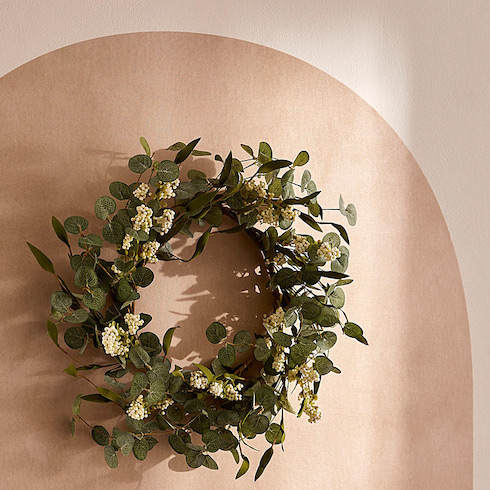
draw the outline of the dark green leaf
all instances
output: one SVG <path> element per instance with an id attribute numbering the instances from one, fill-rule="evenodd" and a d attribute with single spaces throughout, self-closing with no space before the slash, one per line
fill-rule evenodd
<path id="1" fill-rule="evenodd" d="M 118 432 L 116 436 L 116 442 L 120 449 L 122 454 L 125 456 L 129 455 L 133 449 L 134 444 L 136 439 L 130 434 L 126 432 Z"/>
<path id="2" fill-rule="evenodd" d="M 77 371 L 74 365 L 70 365 L 68 368 L 64 369 L 64 373 L 65 372 L 69 375 L 75 377 L 77 377 Z"/>
<path id="3" fill-rule="evenodd" d="M 234 336 L 233 343 L 235 347 L 235 349 L 239 352 L 244 352 L 250 348 L 252 340 L 251 334 L 247 331 L 245 330 L 241 330 Z"/>
<path id="4" fill-rule="evenodd" d="M 138 372 L 134 374 L 130 391 L 130 395 L 131 397 L 135 397 L 139 395 L 146 387 L 148 383 L 148 379 L 146 374 L 141 372 Z"/>
<path id="5" fill-rule="evenodd" d="M 275 161 L 270 161 L 260 166 L 258 170 L 258 173 L 262 174 L 266 173 L 271 172 L 278 169 L 290 166 L 293 162 L 286 160 L 273 160 Z"/>
<path id="6" fill-rule="evenodd" d="M 191 153 L 194 149 L 200 140 L 200 138 L 198 138 L 192 141 L 178 152 L 174 160 L 176 162 L 175 163 L 179 164 L 186 160 Z"/>
<path id="7" fill-rule="evenodd" d="M 131 191 L 128 185 L 122 182 L 116 181 L 110 184 L 109 188 L 111 195 L 115 198 L 119 200 L 126 200 L 130 198 L 131 196 Z"/>
<path id="8" fill-rule="evenodd" d="M 315 358 L 314 367 L 317 372 L 321 375 L 325 375 L 329 373 L 329 372 L 333 370 L 334 366 L 331 360 L 326 357 L 322 356 L 319 356 Z"/>
<path id="9" fill-rule="evenodd" d="M 102 196 L 97 199 L 94 206 L 95 214 L 99 219 L 103 220 L 107 219 L 110 215 L 114 213 L 116 209 L 116 204 L 113 198 L 106 196 Z"/>
<path id="10" fill-rule="evenodd" d="M 146 457 L 149 450 L 149 446 L 148 441 L 144 438 L 140 439 L 135 439 L 133 447 L 133 452 L 135 457 L 139 460 L 144 460 Z"/>
<path id="11" fill-rule="evenodd" d="M 105 460 L 108 466 L 112 469 L 116 468 L 118 466 L 118 462 L 117 455 L 113 446 L 109 445 L 104 447 L 104 452 Z"/>
<path id="12" fill-rule="evenodd" d="M 217 344 L 221 342 L 226 336 L 226 329 L 224 325 L 219 322 L 213 322 L 206 330 L 206 337 L 210 343 Z"/>
<path id="13" fill-rule="evenodd" d="M 63 313 L 67 312 L 69 308 L 73 302 L 72 298 L 66 293 L 61 291 L 53 292 L 50 298 L 50 302 L 53 308 L 57 311 Z"/>
<path id="14" fill-rule="evenodd" d="M 28 242 L 27 243 L 31 251 L 35 257 L 40 266 L 45 270 L 53 274 L 55 273 L 53 264 L 52 263 L 50 259 L 42 252 L 37 248 Z"/>
<path id="15" fill-rule="evenodd" d="M 267 441 L 271 444 L 280 444 L 284 442 L 285 438 L 285 434 L 280 425 L 276 423 L 272 423 L 267 430 L 265 436 Z"/>
<path id="16" fill-rule="evenodd" d="M 93 440 L 98 444 L 102 446 L 106 446 L 109 445 L 110 440 L 108 431 L 102 426 L 99 425 L 95 425 L 91 432 Z"/>
<path id="17" fill-rule="evenodd" d="M 102 387 L 98 387 L 97 389 L 101 395 L 109 400 L 113 401 L 117 401 L 122 399 L 121 396 L 116 393 L 112 391 Z"/>
<path id="18" fill-rule="evenodd" d="M 83 400 L 96 403 L 108 403 L 111 401 L 100 394 L 88 394 L 90 395 L 85 395 L 80 398 L 83 399 Z"/>
<path id="19" fill-rule="evenodd" d="M 67 316 L 64 320 L 67 322 L 76 324 L 85 322 L 88 318 L 89 314 L 86 310 L 82 309 L 76 309 L 71 315 Z"/>
<path id="20" fill-rule="evenodd" d="M 63 226 L 56 217 L 52 216 L 52 225 L 55 232 L 59 239 L 67 245 L 69 245 L 68 237 L 65 229 Z"/>
<path id="21" fill-rule="evenodd" d="M 51 338 L 54 343 L 58 346 L 58 332 L 57 325 L 50 320 L 48 320 L 47 323 L 47 329 L 49 337 Z"/>
<path id="22" fill-rule="evenodd" d="M 134 282 L 136 286 L 145 287 L 149 286 L 152 282 L 154 278 L 154 274 L 152 270 L 146 267 L 139 267 L 132 273 L 132 277 Z"/>
<path id="23" fill-rule="evenodd" d="M 64 222 L 64 227 L 66 231 L 72 234 L 78 234 L 85 230 L 88 226 L 88 221 L 84 218 L 80 216 L 73 216 L 68 218 Z"/>
<path id="24" fill-rule="evenodd" d="M 164 161 L 159 163 L 157 169 L 157 179 L 160 181 L 165 183 L 174 181 L 179 178 L 180 171 L 179 166 L 175 163 L 169 160 Z"/>
<path id="25" fill-rule="evenodd" d="M 130 170 L 138 174 L 142 174 L 152 166 L 152 162 L 151 158 L 147 155 L 137 155 L 132 157 L 129 161 L 128 165 Z"/>
<path id="26" fill-rule="evenodd" d="M 312 217 L 303 213 L 300 213 L 299 217 L 306 223 L 311 227 L 316 230 L 322 232 L 322 228 L 321 227 Z"/>
<path id="27" fill-rule="evenodd" d="M 85 342 L 86 338 L 86 334 L 81 328 L 77 327 L 70 327 L 65 331 L 64 338 L 66 345 L 72 349 L 81 349 Z"/>
<path id="28" fill-rule="evenodd" d="M 231 367 L 235 363 L 236 355 L 235 349 L 233 345 L 229 344 L 226 345 L 226 346 L 221 349 L 218 353 L 218 358 L 222 365 L 226 367 Z"/>

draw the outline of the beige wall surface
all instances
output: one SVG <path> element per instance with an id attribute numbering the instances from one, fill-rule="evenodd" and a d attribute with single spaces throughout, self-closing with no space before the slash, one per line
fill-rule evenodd
<path id="1" fill-rule="evenodd" d="M 305 147 L 311 154 L 311 171 L 325 196 L 322 202 L 335 206 L 340 192 L 359 207 L 359 224 L 351 230 L 351 273 L 356 280 L 348 289 L 348 315 L 363 325 L 370 347 L 343 338 L 330 354 L 344 373 L 329 377 L 319 400 L 325 416 L 316 427 L 290 416 L 285 453 L 279 453 L 255 488 L 409 489 L 468 489 L 472 487 L 472 395 L 470 343 L 463 290 L 453 247 L 442 213 L 426 179 L 405 145 L 378 113 L 345 86 L 311 65 L 269 48 L 223 37 L 177 33 L 150 33 L 103 38 L 61 49 L 22 66 L 0 80 L 0 149 L 8 182 L 1 197 L 0 210 L 7 230 L 0 238 L 2 277 L 4 351 L 0 361 L 7 393 L 0 416 L 3 449 L 0 462 L 4 488 L 116 488 L 252 488 L 251 476 L 241 485 L 234 483 L 235 466 L 230 457 L 218 459 L 226 475 L 202 469 L 189 471 L 182 459 L 173 455 L 163 440 L 142 464 L 126 458 L 115 471 L 108 471 L 99 449 L 82 426 L 72 441 L 67 429 L 72 398 L 87 387 L 61 372 L 67 364 L 43 333 L 49 295 L 56 284 L 35 264 L 26 247 L 12 247 L 12 237 L 33 242 L 50 255 L 61 273 L 67 273 L 62 247 L 48 227 L 52 212 L 61 219 L 74 214 L 91 215 L 92 202 L 106 191 L 110 180 L 127 178 L 126 159 L 139 151 L 137 138 L 144 134 L 154 147 L 161 148 L 179 139 L 186 141 L 202 135 L 202 147 L 214 152 L 239 151 L 239 144 L 269 141 L 279 156 L 290 157 Z M 204 254 L 190 265 L 157 265 L 158 279 L 145 293 L 141 308 L 153 314 L 157 333 L 180 322 L 176 345 L 179 362 L 207 361 L 212 353 L 200 348 L 204 327 L 217 316 L 238 330 L 242 325 L 260 326 L 260 316 L 269 307 L 262 277 L 256 275 L 257 256 L 243 236 L 213 238 Z M 106 422 L 106 410 L 83 406 L 84 414 L 93 423 Z M 207 159 L 194 159 L 196 167 L 211 168 Z M 178 245 L 186 252 L 191 243 L 184 241 Z"/>

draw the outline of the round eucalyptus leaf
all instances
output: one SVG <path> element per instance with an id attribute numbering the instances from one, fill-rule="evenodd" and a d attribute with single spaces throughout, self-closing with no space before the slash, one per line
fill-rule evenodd
<path id="1" fill-rule="evenodd" d="M 208 430 L 203 433 L 202 438 L 203 443 L 206 445 L 206 449 L 210 452 L 214 452 L 218 451 L 221 447 L 222 441 L 222 437 L 217 431 L 213 430 Z"/>
<path id="2" fill-rule="evenodd" d="M 254 354 L 255 358 L 259 361 L 265 361 L 269 358 L 270 354 L 270 350 L 265 341 L 263 338 L 259 338 L 256 340 Z"/>
<path id="3" fill-rule="evenodd" d="M 171 182 L 179 178 L 179 166 L 175 163 L 169 160 L 158 163 L 157 173 L 157 177 L 159 181 L 164 182 Z"/>
<path id="4" fill-rule="evenodd" d="M 321 334 L 320 334 L 316 340 L 317 347 L 320 352 L 326 352 L 334 346 L 337 340 L 337 335 L 333 332 L 328 331 Z"/>
<path id="5" fill-rule="evenodd" d="M 99 248 L 103 246 L 103 241 L 98 235 L 94 234 L 90 234 L 79 238 L 78 243 L 81 248 L 89 249 L 93 247 L 95 247 Z"/>
<path id="6" fill-rule="evenodd" d="M 58 291 L 51 294 L 50 300 L 51 304 L 55 310 L 61 313 L 67 312 L 69 307 L 72 305 L 73 301 L 71 297 L 63 291 Z"/>
<path id="7" fill-rule="evenodd" d="M 116 181 L 117 182 L 112 182 L 109 187 L 110 192 L 113 197 L 119 200 L 126 200 L 130 198 L 131 196 L 131 192 L 128 185 L 122 182 Z"/>
<path id="8" fill-rule="evenodd" d="M 331 360 L 326 357 L 322 356 L 315 357 L 314 368 L 320 375 L 325 375 L 329 373 L 329 372 L 333 370 L 334 366 Z"/>
<path id="9" fill-rule="evenodd" d="M 64 338 L 66 345 L 72 349 L 81 349 L 85 343 L 86 336 L 85 332 L 81 328 L 77 327 L 70 327 L 65 331 Z"/>
<path id="10" fill-rule="evenodd" d="M 235 363 L 236 355 L 235 349 L 233 345 L 229 344 L 226 345 L 226 346 L 221 349 L 218 353 L 218 358 L 222 365 L 226 367 L 231 367 Z"/>
<path id="11" fill-rule="evenodd" d="M 96 286 L 98 282 L 98 279 L 96 274 L 92 268 L 84 266 L 77 270 L 74 280 L 75 285 L 81 288 L 89 286 L 88 287 L 92 288 Z"/>
<path id="12" fill-rule="evenodd" d="M 118 465 L 118 460 L 117 455 L 113 446 L 109 445 L 104 447 L 104 455 L 106 463 L 111 469 L 115 469 Z"/>
<path id="13" fill-rule="evenodd" d="M 114 213 L 116 209 L 116 203 L 112 197 L 106 196 L 102 196 L 97 199 L 95 203 L 94 210 L 95 208 L 95 214 L 99 219 L 104 220 L 108 218 L 108 216 Z"/>
<path id="14" fill-rule="evenodd" d="M 265 436 L 266 440 L 271 444 L 281 444 L 285 439 L 285 434 L 280 425 L 276 423 L 272 423 L 267 430 Z"/>
<path id="15" fill-rule="evenodd" d="M 113 220 L 112 222 L 108 223 L 103 227 L 102 231 L 102 235 L 104 239 L 108 242 L 113 244 L 120 243 L 123 241 L 125 233 L 124 230 L 124 226 L 118 221 Z"/>
<path id="16" fill-rule="evenodd" d="M 74 323 L 76 324 L 85 322 L 88 318 L 89 317 L 89 313 L 84 309 L 78 309 L 71 314 L 72 315 L 66 316 L 64 320 L 69 323 Z"/>
<path id="17" fill-rule="evenodd" d="M 80 216 L 74 216 L 67 218 L 64 222 L 64 227 L 66 231 L 72 234 L 78 234 L 83 231 L 88 227 L 88 220 Z"/>
<path id="18" fill-rule="evenodd" d="M 247 331 L 245 330 L 241 330 L 234 336 L 233 343 L 236 350 L 237 351 L 242 353 L 249 349 L 251 346 L 252 338 L 251 334 Z"/>
<path id="19" fill-rule="evenodd" d="M 149 450 L 149 446 L 148 441 L 144 438 L 140 439 L 135 439 L 133 447 L 133 453 L 135 457 L 139 460 L 144 460 L 146 457 Z"/>
<path id="20" fill-rule="evenodd" d="M 343 307 L 345 303 L 345 294 L 343 290 L 339 287 L 337 287 L 329 296 L 330 301 L 332 305 L 334 307 L 339 309 Z"/>
<path id="21" fill-rule="evenodd" d="M 88 292 L 84 293 L 82 300 L 86 307 L 92 310 L 99 311 L 105 306 L 106 302 L 106 295 L 104 291 L 100 288 L 95 288 Z"/>
<path id="22" fill-rule="evenodd" d="M 103 426 L 97 425 L 93 427 L 92 432 L 92 437 L 94 441 L 98 444 L 102 446 L 106 446 L 109 445 L 110 440 L 109 435 L 109 433 Z"/>
<path id="23" fill-rule="evenodd" d="M 159 354 L 162 350 L 162 346 L 159 340 L 158 336 L 151 332 L 145 332 L 139 335 L 139 339 L 140 343 L 147 352 L 152 357 Z"/>
<path id="24" fill-rule="evenodd" d="M 226 336 L 226 329 L 224 325 L 219 322 L 213 322 L 206 330 L 206 337 L 210 343 L 217 344 L 221 342 Z"/>
<path id="25" fill-rule="evenodd" d="M 154 278 L 154 274 L 152 270 L 146 267 L 138 267 L 132 274 L 133 280 L 136 285 L 141 287 L 145 287 L 149 286 L 152 282 Z"/>
<path id="26" fill-rule="evenodd" d="M 152 166 L 152 162 L 151 158 L 146 155 L 137 155 L 132 157 L 129 161 L 128 165 L 130 170 L 138 174 L 142 174 Z"/>
<path id="27" fill-rule="evenodd" d="M 180 435 L 176 434 L 170 434 L 168 440 L 169 444 L 176 453 L 180 454 L 184 454 L 186 450 L 186 442 Z"/>

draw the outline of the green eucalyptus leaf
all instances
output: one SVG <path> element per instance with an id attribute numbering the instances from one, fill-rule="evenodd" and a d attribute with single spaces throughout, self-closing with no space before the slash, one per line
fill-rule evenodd
<path id="1" fill-rule="evenodd" d="M 57 325 L 50 320 L 48 320 L 47 323 L 47 328 L 49 337 L 50 337 L 55 344 L 55 345 L 59 346 L 58 341 L 58 332 Z"/>
<path id="2" fill-rule="evenodd" d="M 165 354 L 168 354 L 172 340 L 175 330 L 180 327 L 170 327 L 166 332 L 163 339 L 163 350 Z"/>
<path id="3" fill-rule="evenodd" d="M 244 475 L 248 470 L 250 465 L 249 460 L 247 457 L 242 455 L 242 459 L 243 458 L 242 464 L 235 478 L 237 479 Z"/>
<path id="4" fill-rule="evenodd" d="M 117 455 L 113 446 L 109 445 L 104 447 L 104 455 L 106 464 L 112 469 L 116 468 L 118 466 L 118 462 Z"/>
<path id="5" fill-rule="evenodd" d="M 69 323 L 74 323 L 76 324 L 85 322 L 88 318 L 89 314 L 86 310 L 82 309 L 76 309 L 71 315 L 67 316 L 64 320 Z"/>
<path id="6" fill-rule="evenodd" d="M 257 470 L 255 475 L 254 480 L 255 481 L 262 475 L 266 467 L 269 463 L 273 455 L 273 447 L 271 446 L 270 448 L 265 451 L 260 461 L 259 466 Z"/>
<path id="7" fill-rule="evenodd" d="M 226 336 L 226 329 L 224 325 L 219 322 L 213 322 L 206 330 L 206 337 L 210 343 L 217 344 L 221 342 Z"/>
<path id="8" fill-rule="evenodd" d="M 232 367 L 235 362 L 236 356 L 236 352 L 234 346 L 230 344 L 226 344 L 218 353 L 218 358 L 222 365 L 226 367 Z"/>
<path id="9" fill-rule="evenodd" d="M 141 372 L 138 372 L 134 374 L 130 391 L 130 396 L 132 397 L 136 397 L 145 389 L 148 384 L 148 378 L 146 374 Z"/>
<path id="10" fill-rule="evenodd" d="M 102 446 L 108 446 L 110 441 L 109 434 L 107 430 L 102 426 L 98 425 L 94 426 L 91 432 L 93 440 L 98 444 Z"/>
<path id="11" fill-rule="evenodd" d="M 163 183 L 170 182 L 174 181 L 179 178 L 180 171 L 179 166 L 175 163 L 169 160 L 164 161 L 159 163 L 157 169 L 157 179 Z"/>
<path id="12" fill-rule="evenodd" d="M 73 302 L 72 298 L 66 293 L 61 291 L 53 292 L 50 298 L 50 302 L 53 308 L 60 313 L 64 313 L 68 311 Z"/>
<path id="13" fill-rule="evenodd" d="M 240 330 L 242 331 L 237 332 L 235 336 L 234 337 L 233 342 L 235 349 L 239 352 L 244 352 L 250 348 L 251 346 L 252 341 L 252 337 L 250 333 L 249 332 L 245 330 Z"/>
<path id="14" fill-rule="evenodd" d="M 151 152 L 150 147 L 147 141 L 144 137 L 140 137 L 140 143 L 148 156 L 150 157 L 151 156 Z"/>
<path id="15" fill-rule="evenodd" d="M 110 184 L 109 189 L 110 192 L 113 197 L 119 200 L 126 200 L 130 198 L 131 196 L 131 191 L 128 185 L 124 183 L 119 181 L 115 181 Z"/>
<path id="16" fill-rule="evenodd" d="M 152 270 L 146 267 L 139 267 L 132 273 L 132 277 L 134 282 L 136 286 L 145 287 L 149 286 L 153 282 L 154 274 Z"/>
<path id="17" fill-rule="evenodd" d="M 130 434 L 126 432 L 118 432 L 116 438 L 116 442 L 120 449 L 122 454 L 125 456 L 129 455 L 132 452 L 135 441 L 135 438 Z"/>
<path id="18" fill-rule="evenodd" d="M 105 306 L 106 302 L 106 295 L 104 291 L 100 288 L 95 288 L 88 292 L 84 293 L 82 300 L 86 307 L 92 310 L 99 311 Z"/>
<path id="19" fill-rule="evenodd" d="M 309 162 L 309 155 L 307 151 L 303 150 L 304 151 L 300 151 L 293 163 L 294 168 L 295 167 L 298 166 L 302 166 Z"/>
<path id="20" fill-rule="evenodd" d="M 175 163 L 179 164 L 186 160 L 191 153 L 199 142 L 201 138 L 196 138 L 198 139 L 193 140 L 178 152 L 174 160 Z"/>
<path id="21" fill-rule="evenodd" d="M 137 155 L 132 157 L 129 161 L 128 165 L 130 170 L 138 174 L 142 174 L 152 166 L 152 162 L 151 158 L 147 155 Z"/>
<path id="22" fill-rule="evenodd" d="M 97 199 L 94 206 L 95 214 L 99 219 L 103 220 L 107 219 L 110 215 L 114 213 L 116 209 L 116 203 L 112 197 L 106 196 L 102 196 Z"/>
<path id="23" fill-rule="evenodd" d="M 285 434 L 283 430 L 280 425 L 276 423 L 272 423 L 267 430 L 265 436 L 266 440 L 271 444 L 280 444 L 284 442 L 285 438 Z"/>
<path id="24" fill-rule="evenodd" d="M 133 447 L 133 453 L 137 460 L 144 460 L 146 457 L 149 450 L 149 445 L 148 441 L 144 438 L 140 439 L 135 439 Z"/>
<path id="25" fill-rule="evenodd" d="M 73 216 L 68 218 L 64 222 L 64 227 L 67 232 L 73 234 L 79 234 L 83 231 L 88 227 L 88 220 L 80 216 Z"/>
<path id="26" fill-rule="evenodd" d="M 358 325 L 354 323 L 350 322 L 347 322 L 344 326 L 343 330 L 346 335 L 353 338 L 366 345 L 368 345 L 367 341 L 364 337 L 362 328 Z"/>
<path id="27" fill-rule="evenodd" d="M 333 370 L 334 366 L 331 360 L 324 356 L 319 356 L 315 358 L 314 367 L 314 369 L 321 375 L 325 375 L 329 373 L 329 372 Z"/>

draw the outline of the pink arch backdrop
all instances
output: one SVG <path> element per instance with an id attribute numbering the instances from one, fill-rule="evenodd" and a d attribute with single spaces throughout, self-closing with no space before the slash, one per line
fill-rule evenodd
<path id="1" fill-rule="evenodd" d="M 164 439 L 141 464 L 128 457 L 113 472 L 105 466 L 101 448 L 94 446 L 87 429 L 80 426 L 73 442 L 68 429 L 72 398 L 88 387 L 61 372 L 68 362 L 44 334 L 49 293 L 56 288 L 51 277 L 41 270 L 22 243 L 25 238 L 49 253 L 61 273 L 67 272 L 62 245 L 49 230 L 51 214 L 63 219 L 74 214 L 91 216 L 93 200 L 107 192 L 110 181 L 126 176 L 127 157 L 139 152 L 138 136 L 144 135 L 155 149 L 201 136 L 203 150 L 240 153 L 240 142 L 256 146 L 261 139 L 269 142 L 279 157 L 293 158 L 299 150 L 307 149 L 311 157 L 311 170 L 324 194 L 323 203 L 335 206 L 340 192 L 359 209 L 359 224 L 351 230 L 351 274 L 356 280 L 349 288 L 347 310 L 364 328 L 370 347 L 342 339 L 330 353 L 342 373 L 325 378 L 320 401 L 324 417 L 316 426 L 289 416 L 285 453 L 278 452 L 255 488 L 407 489 L 466 489 L 472 486 L 472 396 L 470 344 L 464 297 L 457 262 L 445 222 L 432 191 L 414 159 L 397 135 L 367 103 L 339 82 L 311 65 L 269 48 L 229 38 L 185 33 L 143 33 L 102 38 L 70 46 L 36 59 L 0 79 L 0 143 L 4 186 L 0 205 L 3 221 L 1 268 L 3 354 L 1 358 L 4 392 L 0 417 L 3 449 L 2 466 L 4 488 L 174 488 L 252 488 L 251 474 L 234 483 L 236 468 L 231 456 L 222 455 L 218 462 L 224 471 L 189 470 L 183 458 L 174 456 Z M 173 344 L 183 364 L 209 358 L 213 350 L 204 347 L 204 328 L 215 318 L 224 318 L 229 326 L 251 325 L 259 329 L 261 315 L 271 307 L 262 277 L 255 272 L 259 257 L 245 236 L 213 237 L 202 257 L 188 265 L 157 264 L 157 280 L 144 293 L 141 308 L 153 314 L 157 332 L 179 323 L 182 327 Z M 85 418 L 104 423 L 105 408 L 82 406 Z M 197 159 L 193 165 L 213 166 L 209 160 Z"/>

